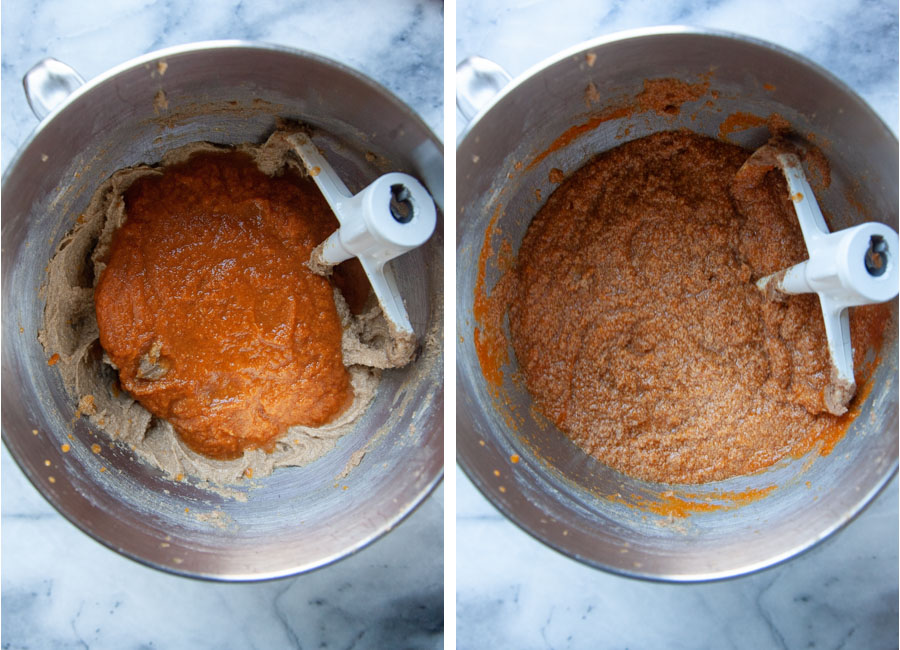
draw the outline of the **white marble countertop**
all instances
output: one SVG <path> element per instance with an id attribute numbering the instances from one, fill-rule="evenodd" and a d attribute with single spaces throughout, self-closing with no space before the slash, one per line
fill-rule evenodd
<path id="1" fill-rule="evenodd" d="M 176 577 L 141 566 L 106 549 L 69 524 L 37 493 L 3 447 L 2 456 L 2 648 L 228 648 L 393 647 L 437 648 L 443 645 L 443 486 L 439 487 L 414 514 L 383 539 L 344 561 L 304 576 L 257 584 L 215 584 Z M 440 137 L 443 132 L 443 8 L 432 0 L 391 0 L 391 6 L 350 2 L 284 3 L 271 0 L 208 2 L 167 1 L 67 2 L 39 0 L 2 3 L 2 165 L 4 169 L 36 124 L 22 92 L 21 79 L 28 68 L 47 55 L 69 63 L 87 79 L 133 57 L 163 47 L 200 40 L 235 38 L 282 44 L 316 52 L 368 74 L 413 107 Z"/>
<path id="2" fill-rule="evenodd" d="M 665 585 L 625 579 L 586 567 L 545 547 L 504 518 L 473 486 L 461 470 L 457 470 L 457 647 L 686 649 L 765 648 L 896 648 L 898 640 L 898 487 L 896 477 L 858 520 L 807 554 L 762 573 L 723 582 L 699 585 Z M 588 2 L 575 0 L 459 0 L 457 11 L 457 62 L 474 53 L 494 60 L 515 76 L 566 47 L 614 31 L 655 25 L 676 24 L 711 27 L 752 35 L 794 50 L 823 65 L 859 93 L 896 133 L 898 120 L 898 6 L 891 0 L 868 2 L 859 1 L 779 2 L 772 0 L 667 1 L 661 0 Z"/>

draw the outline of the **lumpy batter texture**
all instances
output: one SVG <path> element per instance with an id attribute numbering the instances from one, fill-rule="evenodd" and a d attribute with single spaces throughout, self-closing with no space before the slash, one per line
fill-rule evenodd
<path id="1" fill-rule="evenodd" d="M 196 452 L 217 459 L 237 458 L 246 449 L 269 449 L 290 425 L 318 426 L 331 420 L 351 403 L 354 394 L 341 352 L 342 328 L 330 283 L 304 266 L 314 248 L 339 226 L 313 183 L 290 172 L 278 177 L 265 176 L 246 153 L 198 153 L 186 162 L 134 181 L 125 196 L 127 220 L 114 236 L 107 265 L 98 282 L 94 298 L 101 345 L 118 370 L 121 385 L 151 413 L 170 422 L 186 444 Z M 340 277 L 341 285 L 358 286 L 361 278 Z"/>
<path id="2" fill-rule="evenodd" d="M 644 479 L 674 483 L 699 483 L 757 471 L 784 456 L 801 440 L 834 424 L 823 403 L 830 368 L 821 314 L 815 295 L 796 296 L 782 302 L 768 300 L 753 284 L 758 278 L 806 259 L 805 247 L 782 175 L 776 168 L 751 184 L 736 184 L 734 176 L 751 152 L 688 132 L 665 132 L 638 139 L 600 155 L 568 179 L 549 199 L 528 228 L 513 273 L 509 313 L 511 340 L 528 389 L 538 408 L 586 452 L 619 471 Z M 865 321 L 872 313 L 857 309 L 851 316 L 855 348 L 864 352 L 876 327 Z"/>

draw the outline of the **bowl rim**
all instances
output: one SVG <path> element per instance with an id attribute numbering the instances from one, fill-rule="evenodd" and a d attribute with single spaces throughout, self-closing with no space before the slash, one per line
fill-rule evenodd
<path id="1" fill-rule="evenodd" d="M 623 41 L 648 37 L 681 35 L 710 37 L 743 42 L 782 55 L 816 72 L 848 96 L 854 99 L 867 108 L 882 127 L 896 139 L 897 137 L 880 116 L 847 84 L 825 68 L 805 56 L 779 45 L 766 40 L 733 31 L 677 24 L 623 30 L 614 32 L 581 42 L 566 48 L 534 64 L 515 77 L 495 94 L 471 119 L 457 138 L 457 147 L 463 142 L 474 127 L 492 108 L 529 79 L 555 64 L 590 49 Z"/>
<path id="2" fill-rule="evenodd" d="M 308 50 L 278 44 L 238 39 L 221 39 L 200 41 L 172 46 L 149 52 L 127 60 L 108 69 L 91 78 L 70 93 L 41 120 L 18 148 L 6 166 L 2 178 L 2 185 L 6 184 L 7 178 L 16 167 L 19 160 L 45 126 L 53 120 L 71 104 L 90 92 L 96 87 L 131 69 L 152 63 L 159 59 L 178 55 L 200 53 L 204 51 L 229 49 L 276 52 L 309 59 L 333 68 L 354 78 L 385 97 L 404 113 L 404 117 L 415 121 L 427 134 L 443 154 L 443 142 L 419 114 L 383 85 L 361 72 L 339 61 Z"/>

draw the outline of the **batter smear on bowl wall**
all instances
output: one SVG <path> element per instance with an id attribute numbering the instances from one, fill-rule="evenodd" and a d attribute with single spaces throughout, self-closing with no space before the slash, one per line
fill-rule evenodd
<path id="1" fill-rule="evenodd" d="M 684 130 L 656 133 L 602 153 L 569 177 L 550 197 L 529 226 L 511 272 L 496 286 L 508 306 L 510 339 L 528 389 L 538 409 L 585 451 L 616 470 L 638 478 L 668 483 L 700 483 L 753 473 L 846 427 L 853 413 L 840 417 L 828 413 L 823 399 L 831 370 L 818 298 L 813 294 L 772 301 L 754 285 L 757 279 L 806 259 L 806 249 L 783 176 L 777 168 L 751 183 L 736 181 L 736 175 L 751 151 Z M 863 385 L 865 353 L 878 348 L 889 308 L 878 304 L 850 310 L 858 385 Z"/>

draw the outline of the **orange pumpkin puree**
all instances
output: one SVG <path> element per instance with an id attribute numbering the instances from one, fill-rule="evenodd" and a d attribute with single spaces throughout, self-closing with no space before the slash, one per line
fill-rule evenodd
<path id="1" fill-rule="evenodd" d="M 95 306 L 102 347 L 118 369 L 122 386 L 155 416 L 167 420 L 191 450 L 215 459 L 233 459 L 249 449 L 273 450 L 276 441 L 291 425 L 318 426 L 329 422 L 352 402 L 353 392 L 341 352 L 342 329 L 330 282 L 304 266 L 312 250 L 339 226 L 313 182 L 290 172 L 278 177 L 265 176 L 246 153 L 197 153 L 184 163 L 164 168 L 162 174 L 140 178 L 125 193 L 127 220 L 114 236 L 108 262 L 95 290 Z M 368 291 L 360 267 L 337 269 L 335 281 L 355 302 Z"/>

